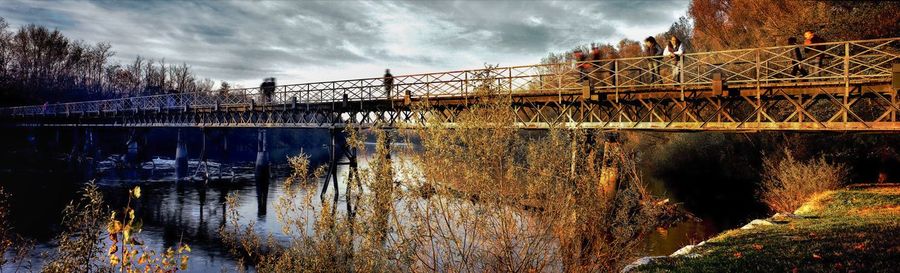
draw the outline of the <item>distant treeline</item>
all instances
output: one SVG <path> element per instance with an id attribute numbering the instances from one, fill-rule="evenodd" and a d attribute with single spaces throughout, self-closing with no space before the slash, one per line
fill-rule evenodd
<path id="1" fill-rule="evenodd" d="M 111 63 L 111 57 L 115 54 L 109 43 L 86 44 L 82 41 L 68 38 L 58 31 L 35 25 L 22 26 L 17 30 L 12 30 L 6 20 L 0 16 L 0 105 L 5 106 L 62 102 L 178 92 L 212 91 L 215 84 L 211 79 L 199 79 L 187 64 L 167 64 L 164 59 L 156 60 L 143 58 L 139 56 L 130 64 Z M 221 86 L 227 90 L 228 84 L 223 82 Z"/>

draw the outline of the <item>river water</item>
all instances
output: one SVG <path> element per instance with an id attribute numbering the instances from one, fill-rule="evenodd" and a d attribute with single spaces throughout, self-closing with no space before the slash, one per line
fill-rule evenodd
<path id="1" fill-rule="evenodd" d="M 187 272 L 234 272 L 237 266 L 236 261 L 229 256 L 218 236 L 218 230 L 226 220 L 225 197 L 232 193 L 238 196 L 238 210 L 244 223 L 254 223 L 261 234 L 273 233 L 277 239 L 283 239 L 272 203 L 284 194 L 281 184 L 287 172 L 279 172 L 267 183 L 256 183 L 252 177 L 252 162 L 233 162 L 227 164 L 235 169 L 235 179 L 208 183 L 200 182 L 184 182 L 176 183 L 165 178 L 171 175 L 164 171 L 158 171 L 137 181 L 126 181 L 119 179 L 115 171 L 107 171 L 105 176 L 97 181 L 110 207 L 119 208 L 125 205 L 128 189 L 139 184 L 143 191 L 142 197 L 133 205 L 144 224 L 140 237 L 152 248 L 160 249 L 177 246 L 178 242 L 189 243 L 193 250 Z M 29 254 L 28 262 L 4 265 L 2 272 L 39 270 L 41 264 L 47 259 L 43 254 L 54 249 L 53 238 L 59 230 L 60 212 L 67 202 L 77 196 L 76 192 L 84 181 L 71 174 L 71 170 L 64 162 L 42 163 L 42 168 L 22 168 L 30 162 L 0 171 L 1 185 L 13 194 L 11 212 L 14 231 L 35 241 L 35 248 Z M 707 218 L 700 222 L 686 222 L 672 228 L 654 233 L 643 252 L 647 255 L 667 255 L 685 245 L 699 242 L 727 227 L 717 219 Z M 657 179 L 649 179 L 652 191 L 663 196 L 672 193 Z M 337 208 L 344 208 L 343 192 L 347 189 L 342 178 L 339 188 L 343 195 Z M 360 167 L 365 168 L 369 155 L 361 155 Z M 339 177 L 344 178 L 347 172 L 346 166 L 339 166 Z M 323 158 L 313 158 L 313 162 L 321 162 Z M 396 158 L 394 162 L 402 162 L 404 158 Z M 328 199 L 334 190 L 329 189 Z M 13 253 L 5 253 L 8 259 Z M 673 202 L 680 201 L 671 196 Z"/>

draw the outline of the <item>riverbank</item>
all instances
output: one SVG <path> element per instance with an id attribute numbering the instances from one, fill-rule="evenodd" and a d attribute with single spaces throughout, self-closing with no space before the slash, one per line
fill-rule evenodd
<path id="1" fill-rule="evenodd" d="M 900 268 L 900 184 L 856 185 L 849 188 L 821 193 L 813 197 L 792 215 L 777 215 L 768 219 L 754 221 L 743 228 L 727 231 L 700 244 L 677 252 L 671 256 L 654 258 L 647 264 L 629 272 L 893 272 Z"/>

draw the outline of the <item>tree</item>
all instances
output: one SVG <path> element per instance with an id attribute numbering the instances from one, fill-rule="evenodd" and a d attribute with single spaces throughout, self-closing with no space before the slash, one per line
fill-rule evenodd
<path id="1" fill-rule="evenodd" d="M 220 96 L 227 96 L 230 91 L 230 85 L 228 82 L 224 81 L 222 81 L 218 90 L 217 91 Z"/>
<path id="2" fill-rule="evenodd" d="M 858 40 L 900 36 L 900 28 L 895 27 L 900 23 L 900 2 L 892 1 L 837 1 L 829 0 L 807 1 L 757 0 L 693 0 L 689 7 L 688 13 L 694 24 L 693 39 L 697 50 L 716 50 L 781 45 L 789 37 L 798 37 L 808 30 L 816 31 L 820 36 L 833 41 L 838 40 Z"/>

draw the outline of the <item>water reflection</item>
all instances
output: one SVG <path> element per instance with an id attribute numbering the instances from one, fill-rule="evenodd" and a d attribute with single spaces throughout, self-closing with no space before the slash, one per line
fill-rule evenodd
<path id="1" fill-rule="evenodd" d="M 269 182 L 268 178 L 255 182 L 256 188 L 257 212 L 257 216 L 259 219 L 264 221 L 265 219 L 267 208 L 268 198 Z"/>

